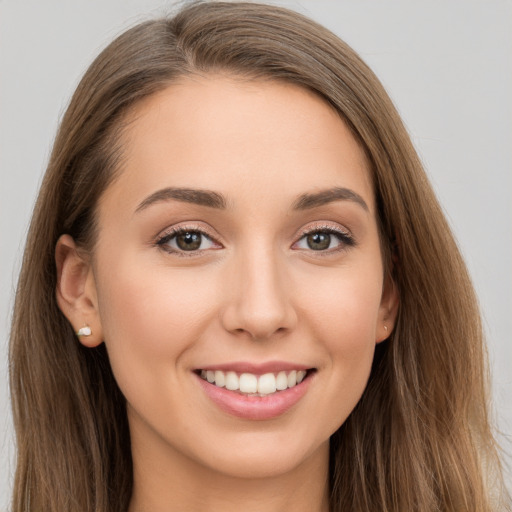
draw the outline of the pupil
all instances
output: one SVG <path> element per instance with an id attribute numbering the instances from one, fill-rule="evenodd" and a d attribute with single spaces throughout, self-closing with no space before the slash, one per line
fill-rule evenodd
<path id="1" fill-rule="evenodd" d="M 313 250 L 324 250 L 329 248 L 330 244 L 331 238 L 330 234 L 326 233 L 315 233 L 307 236 L 307 243 L 309 248 Z"/>
<path id="2" fill-rule="evenodd" d="M 189 232 L 185 232 L 185 233 L 178 235 L 176 239 L 176 242 L 179 248 L 186 251 L 196 250 L 200 247 L 201 243 L 201 236 L 199 233 Z"/>

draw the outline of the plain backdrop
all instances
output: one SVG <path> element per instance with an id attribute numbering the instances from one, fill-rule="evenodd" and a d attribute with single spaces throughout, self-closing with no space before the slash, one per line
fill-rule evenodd
<path id="1" fill-rule="evenodd" d="M 500 428 L 510 437 L 512 430 L 512 124 L 512 2 L 505 0 L 431 0 L 427 2 L 358 0 L 282 0 L 275 3 L 293 8 L 323 23 L 355 48 L 380 77 L 403 117 L 456 235 L 468 265 L 481 301 L 488 338 L 493 373 L 494 405 Z M 155 0 L 31 0 L 0 0 L 0 510 L 7 510 L 14 467 L 14 442 L 8 394 L 7 343 L 13 295 L 32 207 L 59 120 L 80 77 L 97 53 L 121 31 L 139 21 L 171 12 L 175 3 Z"/>

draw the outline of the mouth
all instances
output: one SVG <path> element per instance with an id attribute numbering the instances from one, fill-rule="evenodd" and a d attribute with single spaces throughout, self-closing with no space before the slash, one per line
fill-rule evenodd
<path id="1" fill-rule="evenodd" d="M 256 363 L 240 361 L 197 368 L 193 372 L 205 396 L 221 411 L 230 415 L 247 420 L 270 420 L 275 419 L 298 407 L 304 397 L 309 394 L 308 390 L 314 386 L 318 369 L 295 363 L 284 361 L 269 361 L 262 363 Z"/>
<path id="2" fill-rule="evenodd" d="M 307 370 L 300 369 L 287 371 L 284 370 L 273 373 L 272 372 L 266 373 L 260 375 L 248 372 L 240 373 L 233 371 L 226 371 L 214 369 L 202 369 L 196 370 L 197 375 L 203 380 L 219 388 L 224 388 L 229 391 L 236 392 L 244 396 L 263 397 L 278 394 L 289 389 L 294 388 L 300 384 L 312 374 L 316 370 L 312 368 Z"/>

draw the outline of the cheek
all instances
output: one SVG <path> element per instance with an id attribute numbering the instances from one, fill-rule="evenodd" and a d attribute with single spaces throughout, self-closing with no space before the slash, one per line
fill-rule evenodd
<path id="1" fill-rule="evenodd" d="M 213 301 L 211 287 L 204 287 L 204 277 L 199 274 L 191 272 L 171 272 L 165 268 L 146 268 L 133 258 L 117 259 L 115 265 L 102 265 L 102 268 L 113 269 L 98 276 L 98 300 L 104 337 L 113 371 L 122 389 L 124 382 L 132 380 L 136 372 L 137 380 L 143 379 L 147 383 L 157 381 L 153 378 L 161 372 L 168 372 L 169 367 L 200 337 L 205 319 L 209 317 Z M 164 381 L 170 380 L 168 375 Z"/>
<path id="2" fill-rule="evenodd" d="M 198 310 L 206 301 L 203 275 L 196 272 L 171 272 L 164 267 L 145 268 L 136 261 L 130 261 L 127 257 L 126 261 L 117 261 L 115 267 L 103 265 L 103 268 L 114 269 L 100 276 L 98 297 L 103 328 L 107 340 L 122 337 L 136 342 L 144 340 L 166 344 L 170 336 L 182 331 L 184 326 L 191 329 L 199 322 Z"/>
<path id="3" fill-rule="evenodd" d="M 303 316 L 308 318 L 312 337 L 327 356 L 323 361 L 325 373 L 329 380 L 325 385 L 327 403 L 319 404 L 317 414 L 327 414 L 326 422 L 334 431 L 344 422 L 359 400 L 366 386 L 370 373 L 375 350 L 376 332 L 379 316 L 382 288 L 382 280 L 378 263 L 362 272 L 357 272 L 355 267 L 346 267 L 333 274 L 332 279 L 317 279 L 308 300 Z"/>
<path id="4" fill-rule="evenodd" d="M 314 323 L 316 329 L 323 334 L 321 338 L 330 345 L 333 353 L 343 349 L 348 352 L 360 350 L 362 344 L 374 344 L 381 302 L 382 288 L 382 278 L 379 265 L 374 265 L 367 268 L 358 269 L 354 266 L 342 268 L 332 272 L 330 278 L 321 278 L 311 279 L 310 285 L 303 290 L 308 292 L 302 294 L 303 310 L 302 314 Z"/>

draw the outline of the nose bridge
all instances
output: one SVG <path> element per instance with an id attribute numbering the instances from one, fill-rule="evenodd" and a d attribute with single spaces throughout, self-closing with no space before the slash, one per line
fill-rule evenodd
<path id="1" fill-rule="evenodd" d="M 236 256 L 235 268 L 230 277 L 233 281 L 230 302 L 227 306 L 224 317 L 225 326 L 229 331 L 245 332 L 255 339 L 264 339 L 279 331 L 288 330 L 295 326 L 296 316 L 291 300 L 287 270 L 282 257 L 271 245 L 267 244 L 253 244 L 245 250 L 239 252 Z"/>

